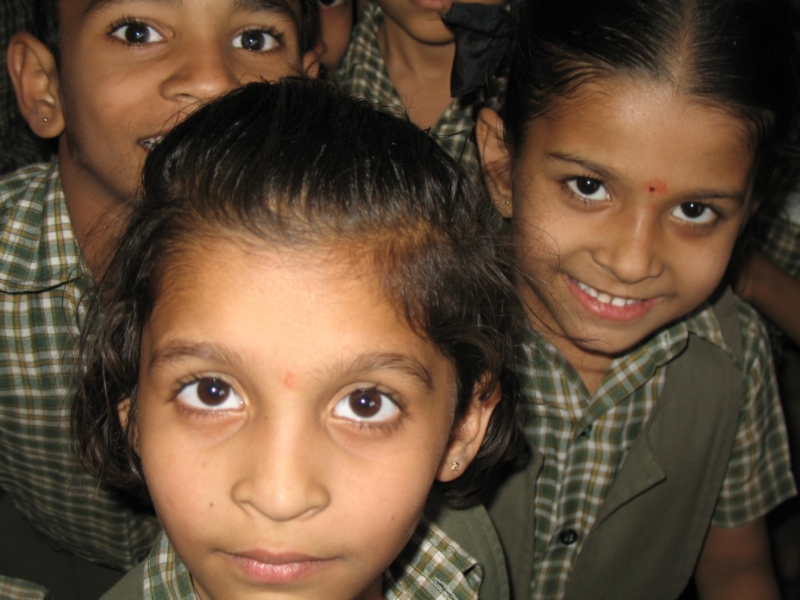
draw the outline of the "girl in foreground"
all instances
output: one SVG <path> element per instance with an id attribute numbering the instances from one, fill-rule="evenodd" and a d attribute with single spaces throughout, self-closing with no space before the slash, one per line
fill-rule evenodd
<path id="1" fill-rule="evenodd" d="M 763 515 L 795 492 L 766 333 L 753 309 L 730 295 L 722 281 L 733 255 L 746 240 L 748 227 L 776 199 L 782 198 L 797 172 L 799 55 L 789 6 L 776 0 L 536 0 L 525 6 L 502 113 L 484 109 L 478 127 L 479 146 L 496 207 L 508 220 L 522 272 L 516 284 L 529 310 L 518 368 L 526 404 L 528 441 L 545 456 L 532 498 L 520 498 L 536 517 L 530 560 L 514 583 L 518 598 L 677 598 L 694 572 L 701 598 L 777 598 Z M 521 526 L 500 531 L 508 546 Z M 538 294 L 528 281 L 537 280 L 544 291 Z"/>
<path id="2" fill-rule="evenodd" d="M 277 84 L 253 84 L 203 108 L 173 130 L 149 155 L 144 172 L 144 192 L 88 318 L 82 349 L 84 373 L 76 405 L 76 431 L 83 460 L 107 481 L 120 485 L 146 484 L 164 531 L 148 559 L 110 592 L 110 597 L 250 598 L 368 598 L 429 597 L 477 598 L 482 571 L 462 549 L 420 516 L 434 480 L 455 500 L 472 494 L 488 474 L 516 452 L 517 440 L 512 380 L 503 367 L 509 345 L 505 333 L 514 291 L 505 281 L 488 228 L 488 210 L 454 162 L 415 126 L 382 113 L 317 81 L 288 80 Z"/>

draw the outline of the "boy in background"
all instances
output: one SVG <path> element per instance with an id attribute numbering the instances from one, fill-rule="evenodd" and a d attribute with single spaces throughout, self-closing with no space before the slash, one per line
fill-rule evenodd
<path id="1" fill-rule="evenodd" d="M 250 81 L 316 73 L 316 55 L 311 49 L 316 31 L 316 2 L 307 0 L 194 0 L 142 2 L 133 0 L 37 0 L 37 36 L 22 32 L 13 37 L 8 48 L 8 67 L 22 114 L 37 137 L 58 139 L 58 164 L 39 164 L 21 169 L 0 180 L 0 439 L 0 531 L 0 597 L 44 597 L 48 589 L 57 599 L 97 597 L 148 553 L 159 528 L 150 511 L 137 508 L 116 490 L 87 475 L 74 458 L 69 426 L 75 366 L 75 346 L 82 298 L 102 274 L 137 191 L 141 167 L 149 150 L 168 131 L 202 103 Z"/>

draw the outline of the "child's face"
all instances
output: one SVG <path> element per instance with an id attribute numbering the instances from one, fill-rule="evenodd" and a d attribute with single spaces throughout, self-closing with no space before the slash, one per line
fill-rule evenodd
<path id="1" fill-rule="evenodd" d="M 298 33 L 299 5 L 295 0 L 240 1 L 236 0 L 193 0 L 144 2 L 135 0 L 61 0 L 62 63 L 58 74 L 60 100 L 67 129 L 58 158 L 69 182 L 98 200 L 129 198 L 135 193 L 142 165 L 151 144 L 202 103 L 252 80 L 277 80 L 285 75 L 302 73 L 311 67 L 312 54 L 301 54 Z"/>
<path id="2" fill-rule="evenodd" d="M 454 33 L 441 21 L 441 15 L 447 12 L 453 4 L 453 0 L 376 0 L 386 16 L 395 23 L 412 39 L 420 43 L 437 45 L 452 42 L 455 38 Z M 465 0 L 469 2 L 496 5 L 505 4 L 507 0 Z"/>
<path id="3" fill-rule="evenodd" d="M 257 241 L 251 246 L 212 238 L 181 253 L 168 273 L 143 336 L 137 419 L 133 435 L 154 504 L 165 531 L 191 572 L 202 598 L 282 597 L 351 599 L 367 588 L 380 598 L 382 572 L 403 548 L 416 525 L 434 478 L 456 478 L 449 465 L 456 459 L 462 471 L 474 455 L 451 430 L 455 385 L 452 365 L 431 343 L 416 335 L 376 288 L 377 277 L 341 255 L 320 249 L 283 249 Z"/>
<path id="4" fill-rule="evenodd" d="M 711 295 L 724 275 L 735 242 L 749 211 L 745 201 L 752 159 L 744 124 L 724 111 L 692 101 L 659 84 L 620 79 L 584 85 L 579 96 L 568 101 L 549 116 L 536 119 L 529 128 L 514 170 L 512 186 L 495 186 L 495 202 L 500 212 L 512 217 L 517 254 L 525 273 L 541 281 L 551 305 L 545 308 L 527 284 L 519 284 L 534 313 L 557 332 L 585 340 L 572 343 L 553 335 L 555 345 L 607 355 L 626 351 L 658 329 L 695 309 Z"/>

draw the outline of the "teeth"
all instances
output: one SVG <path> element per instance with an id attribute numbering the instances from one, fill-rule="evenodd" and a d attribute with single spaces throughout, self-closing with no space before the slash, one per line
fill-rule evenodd
<path id="1" fill-rule="evenodd" d="M 152 138 L 148 138 L 141 141 L 140 144 L 145 147 L 148 151 L 152 149 L 154 145 L 160 141 L 164 136 L 157 136 Z"/>
<path id="2" fill-rule="evenodd" d="M 618 297 L 614 297 L 606 293 L 600 292 L 593 288 L 579 281 L 573 279 L 580 289 L 603 304 L 610 304 L 616 307 L 621 307 L 639 303 L 641 300 Z"/>

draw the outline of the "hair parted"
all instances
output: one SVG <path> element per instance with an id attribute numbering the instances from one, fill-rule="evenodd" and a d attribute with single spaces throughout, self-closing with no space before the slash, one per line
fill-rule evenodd
<path id="1" fill-rule="evenodd" d="M 129 226 L 90 306 L 81 341 L 81 377 L 74 410 L 74 431 L 83 463 L 103 480 L 120 487 L 142 484 L 141 467 L 116 414 L 119 403 L 131 398 L 129 423 L 135 421 L 142 332 L 156 301 L 161 276 L 186 245 L 204 235 L 226 235 L 290 246 L 341 246 L 374 268 L 386 297 L 416 332 L 432 342 L 454 364 L 457 386 L 454 426 L 463 415 L 476 389 L 484 400 L 500 385 L 503 397 L 494 411 L 482 448 L 464 475 L 441 490 L 454 502 L 472 496 L 493 472 L 516 456 L 525 445 L 516 415 L 517 385 L 511 369 L 511 328 L 519 307 L 491 222 L 491 203 L 437 144 L 413 124 L 384 113 L 322 81 L 290 78 L 275 84 L 252 83 L 200 109 L 166 136 L 149 154 L 143 172 L 143 199 L 134 207 Z"/>
<path id="2" fill-rule="evenodd" d="M 33 33 L 40 41 L 46 45 L 60 66 L 60 15 L 59 4 L 65 0 L 34 0 L 34 29 Z M 300 52 L 305 52 L 311 49 L 317 40 L 319 33 L 319 15 L 318 0 L 295 0 L 300 11 L 297 22 L 300 47 Z"/>
<path id="3" fill-rule="evenodd" d="M 798 177 L 800 137 L 800 57 L 797 14 L 787 0 L 555 0 L 526 0 L 521 8 L 517 44 L 511 61 L 501 116 L 506 128 L 506 140 L 512 153 L 520 148 L 530 122 L 554 109 L 578 92 L 582 84 L 593 79 L 623 76 L 673 85 L 684 94 L 706 104 L 724 109 L 747 124 L 754 156 L 750 197 L 766 217 L 775 208 Z"/>

